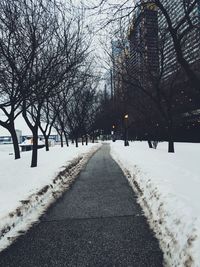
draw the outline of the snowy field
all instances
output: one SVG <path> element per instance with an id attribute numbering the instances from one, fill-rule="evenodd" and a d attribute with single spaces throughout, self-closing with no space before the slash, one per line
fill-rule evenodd
<path id="1" fill-rule="evenodd" d="M 8 153 L 13 153 L 13 145 L 8 144 L 4 145 L 6 144 L 0 144 L 0 156 L 1 158 L 1 154 L 3 158 L 4 156 L 10 154 Z"/>
<path id="2" fill-rule="evenodd" d="M 0 250 L 7 246 L 17 234 L 30 227 L 26 224 L 30 224 L 37 220 L 38 218 L 48 205 L 57 197 L 54 196 L 69 187 L 69 180 L 74 179 L 76 175 L 84 165 L 91 154 L 99 148 L 100 144 L 90 144 L 87 146 L 80 145 L 78 149 L 72 144 L 68 149 L 67 147 L 61 148 L 58 146 L 52 147 L 48 153 L 43 149 L 39 149 L 38 162 L 38 168 L 30 168 L 31 152 L 22 152 L 20 160 L 14 160 L 13 150 L 11 145 L 0 145 L 0 160 L 1 164 L 0 171 Z M 68 171 L 65 173 L 67 167 L 74 172 Z"/>
<path id="3" fill-rule="evenodd" d="M 167 153 L 167 143 L 159 143 L 157 150 L 149 149 L 147 142 L 130 142 L 130 147 L 124 147 L 121 140 L 111 144 L 111 155 L 117 161 L 124 171 L 127 176 L 132 187 L 137 191 L 139 198 L 139 202 L 143 208 L 152 228 L 153 228 L 159 241 L 164 253 L 165 261 L 166 266 L 177 266 L 200 267 L 200 166 L 199 162 L 200 154 L 200 144 L 178 143 L 175 144 L 176 154 L 171 154 Z"/>

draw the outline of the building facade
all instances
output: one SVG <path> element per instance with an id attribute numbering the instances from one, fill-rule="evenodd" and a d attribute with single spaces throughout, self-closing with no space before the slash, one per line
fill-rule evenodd
<path id="1" fill-rule="evenodd" d="M 190 14 L 189 18 L 190 18 L 192 24 L 195 25 L 194 29 L 189 31 L 182 40 L 182 50 L 185 58 L 189 64 L 193 64 L 199 60 L 200 60 L 200 33 L 199 29 L 200 23 L 200 1 L 198 1 L 195 6 L 195 7 Z M 168 26 L 165 18 L 159 10 L 158 14 L 158 18 L 159 34 L 163 36 L 165 35 L 164 48 L 163 59 L 164 57 L 164 67 L 163 65 L 164 72 L 163 76 L 166 78 L 173 74 L 178 69 L 178 65 L 176 55 L 172 38 L 170 34 L 167 30 Z M 162 3 L 166 9 L 169 14 L 172 21 L 172 24 L 177 26 L 185 15 L 185 9 L 183 0 L 163 0 Z M 188 26 L 188 21 L 187 21 L 181 25 L 178 30 L 179 34 L 182 34 Z"/>
<path id="2" fill-rule="evenodd" d="M 159 64 L 158 41 L 158 14 L 157 9 L 155 5 L 152 1 L 140 1 L 134 13 L 132 24 L 130 28 L 128 36 L 129 36 L 130 50 L 130 60 L 129 65 L 130 73 L 136 77 L 142 83 L 150 77 L 147 77 L 151 75 L 153 76 L 158 73 L 159 69 Z"/>
<path id="3" fill-rule="evenodd" d="M 115 99 L 124 98 L 123 96 L 125 92 L 124 89 L 126 82 L 127 78 L 126 77 L 127 67 L 127 63 L 129 56 L 128 52 L 129 50 L 128 45 L 128 40 L 117 40 L 113 42 L 112 43 L 112 56 L 113 60 L 112 83 L 112 88 L 113 94 Z"/>

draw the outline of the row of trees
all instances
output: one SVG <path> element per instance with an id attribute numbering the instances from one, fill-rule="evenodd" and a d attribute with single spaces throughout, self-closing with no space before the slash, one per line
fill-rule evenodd
<path id="1" fill-rule="evenodd" d="M 96 89 L 98 85 L 99 79 L 96 74 L 94 76 L 93 60 L 90 54 L 90 45 L 91 41 L 85 25 L 83 12 L 76 9 L 69 3 L 64 5 L 62 1 L 48 0 L 18 0 L 14 1 L 10 0 L 1 0 L 0 6 L 0 109 L 4 116 L 0 121 L 0 126 L 5 128 L 10 132 L 13 142 L 15 154 L 15 159 L 20 158 L 20 152 L 15 129 L 15 121 L 18 116 L 22 115 L 33 136 L 33 149 L 32 154 L 31 167 L 37 167 L 38 130 L 40 129 L 44 136 L 46 144 L 46 150 L 48 150 L 48 139 L 54 126 L 62 140 L 63 134 L 68 145 L 68 136 L 76 140 L 82 135 L 86 135 L 92 131 L 94 116 L 93 110 L 98 109 L 95 103 L 96 93 Z"/>
<path id="2" fill-rule="evenodd" d="M 104 11 L 109 9 L 113 11 L 114 18 L 106 23 L 113 23 L 114 20 L 119 22 L 115 32 L 115 38 L 120 41 L 120 56 L 110 55 L 114 65 L 115 101 L 116 110 L 113 119 L 118 128 L 125 123 L 124 118 L 124 114 L 129 113 L 129 133 L 132 138 L 136 138 L 148 140 L 169 140 L 168 152 L 174 152 L 174 142 L 175 138 L 181 138 L 177 135 L 182 131 L 186 131 L 193 127 L 198 129 L 199 120 L 192 121 L 188 124 L 184 115 L 199 108 L 199 84 L 200 74 L 198 70 L 199 62 L 195 57 L 192 65 L 193 50 L 189 56 L 185 52 L 190 39 L 196 38 L 197 48 L 199 44 L 199 18 L 195 17 L 195 10 L 200 1 L 194 0 L 190 1 L 184 0 L 180 0 L 178 4 L 181 4 L 182 12 L 178 16 L 174 16 L 168 1 L 137 1 L 135 7 L 128 5 L 128 1 L 113 5 L 107 1 L 101 1 L 100 6 L 104 5 Z M 158 13 L 165 21 L 164 28 L 159 27 L 157 34 L 157 40 L 154 49 L 157 49 L 157 53 L 159 60 L 159 67 L 156 71 L 152 67 L 152 62 L 147 59 L 149 55 L 145 48 L 145 39 L 140 38 L 140 42 L 132 44 L 133 48 L 140 58 L 140 67 L 136 70 L 133 68 L 130 56 L 130 47 L 127 48 L 127 25 L 131 25 L 133 20 L 132 14 L 138 9 L 142 10 L 145 5 L 156 7 Z M 174 55 L 176 55 L 176 63 L 173 67 L 172 74 L 166 78 L 166 74 L 168 63 L 171 59 L 166 51 L 169 43 L 172 47 Z M 121 121 L 115 119 L 116 111 Z M 98 8 L 98 5 L 93 8 Z"/>

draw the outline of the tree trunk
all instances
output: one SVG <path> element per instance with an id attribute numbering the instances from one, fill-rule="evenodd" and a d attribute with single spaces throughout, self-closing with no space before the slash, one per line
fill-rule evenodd
<path id="1" fill-rule="evenodd" d="M 124 142 L 124 146 L 129 146 L 129 141 L 125 139 Z"/>
<path id="2" fill-rule="evenodd" d="M 170 139 L 168 142 L 168 153 L 174 153 L 175 151 L 174 147 L 174 143 L 173 139 Z"/>
<path id="3" fill-rule="evenodd" d="M 74 144 L 74 139 L 72 139 L 72 144 Z"/>
<path id="4" fill-rule="evenodd" d="M 78 147 L 78 138 L 75 138 L 76 147 Z"/>
<path id="5" fill-rule="evenodd" d="M 36 128 L 32 131 L 33 137 L 33 141 L 32 152 L 32 156 L 31 167 L 37 167 L 38 155 L 38 127 L 34 127 Z"/>
<path id="6" fill-rule="evenodd" d="M 45 147 L 46 151 L 49 151 L 49 138 L 51 131 L 50 129 L 48 134 L 47 131 L 47 127 L 45 131 L 41 126 L 40 124 L 39 127 L 39 128 L 43 135 L 45 142 Z"/>
<path id="7" fill-rule="evenodd" d="M 15 157 L 15 159 L 20 159 L 20 152 L 19 145 L 17 137 L 16 131 L 14 127 L 15 126 L 12 126 L 8 129 L 11 135 L 12 141 L 13 141 L 13 145 Z"/>
<path id="8" fill-rule="evenodd" d="M 86 147 L 88 144 L 88 136 L 86 134 Z"/>
<path id="9" fill-rule="evenodd" d="M 174 145 L 174 140 L 173 127 L 173 123 L 171 119 L 168 125 L 168 153 L 173 153 L 175 152 Z"/>
<path id="10" fill-rule="evenodd" d="M 95 139 L 94 133 L 93 131 L 92 139 L 92 143 L 94 143 Z"/>
<path id="11" fill-rule="evenodd" d="M 49 144 L 48 140 L 49 142 L 48 136 L 45 135 L 44 137 L 45 139 L 45 145 L 46 151 L 49 151 Z"/>
<path id="12" fill-rule="evenodd" d="M 69 144 L 67 136 L 66 139 L 66 146 L 69 147 Z"/>
<path id="13" fill-rule="evenodd" d="M 149 148 L 153 148 L 152 144 L 150 140 L 148 140 L 148 144 Z"/>
<path id="14" fill-rule="evenodd" d="M 84 145 L 84 138 L 82 136 L 82 145 Z"/>
<path id="15" fill-rule="evenodd" d="M 65 131 L 64 132 L 65 139 L 66 143 L 66 146 L 69 147 L 69 144 L 67 135 Z"/>
<path id="16" fill-rule="evenodd" d="M 61 145 L 62 149 L 64 147 L 63 140 L 63 136 L 61 131 L 60 137 Z"/>

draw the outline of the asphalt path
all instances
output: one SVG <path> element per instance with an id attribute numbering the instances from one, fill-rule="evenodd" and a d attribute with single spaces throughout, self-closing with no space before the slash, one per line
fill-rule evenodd
<path id="1" fill-rule="evenodd" d="M 78 266 L 82 267 L 89 266 L 94 267 L 99 266 L 103 266 L 156 267 L 162 267 L 163 256 L 157 241 L 149 227 L 141 209 L 137 203 L 137 199 L 135 194 L 130 187 L 120 168 L 111 158 L 109 152 L 109 145 L 103 145 L 101 149 L 90 159 L 86 167 L 80 174 L 76 181 L 70 190 L 65 193 L 63 197 L 54 204 L 45 215 L 41 218 L 40 223 L 32 227 L 25 235 L 20 237 L 14 244 L 0 254 L 0 267 L 53 267 Z"/>

